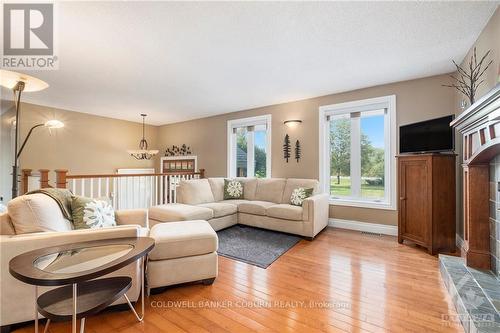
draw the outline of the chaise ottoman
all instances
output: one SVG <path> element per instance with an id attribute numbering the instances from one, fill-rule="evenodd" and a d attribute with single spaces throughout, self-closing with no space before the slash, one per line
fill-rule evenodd
<path id="1" fill-rule="evenodd" d="M 159 223 L 178 221 L 201 220 L 211 220 L 214 216 L 213 212 L 211 209 L 204 207 L 175 203 L 171 204 L 166 204 L 154 206 L 150 207 L 148 212 L 149 224 L 150 227 L 154 226 Z"/>
<path id="2" fill-rule="evenodd" d="M 150 231 L 149 237 L 155 239 L 155 246 L 148 256 L 147 274 L 148 290 L 148 294 L 151 289 L 189 282 L 201 281 L 206 285 L 212 284 L 217 275 L 218 269 L 218 261 L 217 256 L 218 240 L 217 235 L 208 222 L 201 220 L 196 220 L 192 221 L 188 221 L 164 223 L 160 223 L 153 226 Z"/>

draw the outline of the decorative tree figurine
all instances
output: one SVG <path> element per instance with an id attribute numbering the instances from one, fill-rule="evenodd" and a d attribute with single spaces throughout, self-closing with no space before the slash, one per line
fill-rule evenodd
<path id="1" fill-rule="evenodd" d="M 284 159 L 286 159 L 287 164 L 291 155 L 291 150 L 290 143 L 290 139 L 288 134 L 286 134 L 284 140 L 283 151 L 284 155 Z"/>
<path id="2" fill-rule="evenodd" d="M 466 67 L 468 71 L 460 66 L 454 61 L 452 62 L 456 67 L 458 76 L 450 75 L 456 82 L 450 85 L 444 85 L 442 86 L 454 88 L 456 89 L 468 97 L 471 105 L 475 102 L 475 97 L 477 88 L 485 81 L 480 79 L 484 73 L 488 68 L 492 64 L 493 60 L 490 60 L 484 68 L 482 68 L 486 57 L 490 54 L 491 50 L 487 51 L 478 63 L 476 53 L 476 47 L 474 47 L 473 53 Z"/>
<path id="3" fill-rule="evenodd" d="M 298 163 L 301 157 L 301 149 L 299 140 L 296 140 L 295 147 L 295 158 L 297 162 Z"/>

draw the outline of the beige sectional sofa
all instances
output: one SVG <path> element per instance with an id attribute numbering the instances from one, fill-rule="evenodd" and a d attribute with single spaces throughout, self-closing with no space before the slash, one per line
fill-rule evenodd
<path id="1" fill-rule="evenodd" d="M 149 221 L 152 226 L 158 223 L 185 220 L 207 220 L 215 231 L 237 224 L 237 223 L 252 226 L 295 234 L 311 239 L 327 226 L 329 209 L 328 194 L 318 194 L 319 185 L 317 180 L 311 179 L 290 179 L 274 178 L 268 179 L 236 178 L 244 183 L 244 198 L 240 200 L 224 200 L 224 178 L 201 179 L 181 181 L 177 190 L 177 203 L 150 207 L 149 212 Z M 313 196 L 305 199 L 302 206 L 294 206 L 290 204 L 290 198 L 293 190 L 300 187 L 314 189 Z"/>
<path id="2" fill-rule="evenodd" d="M 149 230 L 147 210 L 142 209 L 115 211 L 116 226 L 97 229 L 87 229 L 73 230 L 70 222 L 65 219 L 56 201 L 44 194 L 31 194 L 18 197 L 8 202 L 8 213 L 0 213 L 0 328 L 2 332 L 9 332 L 10 325 L 34 319 L 33 303 L 34 297 L 34 287 L 15 279 L 9 272 L 9 261 L 16 256 L 31 250 L 71 243 L 112 238 L 148 236 L 155 240 L 155 247 L 149 255 L 146 273 L 149 289 L 168 286 L 188 282 L 201 281 L 206 285 L 211 284 L 217 275 L 217 252 L 218 240 L 215 232 L 206 221 L 194 221 L 157 225 Z M 107 276 L 131 276 L 133 285 L 126 294 L 132 301 L 136 301 L 140 294 L 141 268 L 139 260 Z M 124 297 L 117 300 L 114 304 L 127 303 Z M 40 287 L 41 294 L 52 288 Z"/>

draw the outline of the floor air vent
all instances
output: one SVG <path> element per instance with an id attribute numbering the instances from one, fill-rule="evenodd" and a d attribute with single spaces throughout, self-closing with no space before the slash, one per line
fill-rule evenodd
<path id="1" fill-rule="evenodd" d="M 369 236 L 382 236 L 382 234 L 378 233 L 363 231 L 361 231 L 361 234 Z"/>

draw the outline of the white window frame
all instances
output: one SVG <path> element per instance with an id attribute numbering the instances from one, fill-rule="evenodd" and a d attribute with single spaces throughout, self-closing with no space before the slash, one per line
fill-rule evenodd
<path id="1" fill-rule="evenodd" d="M 272 117 L 270 113 L 266 115 L 230 120 L 227 121 L 227 174 L 230 179 L 236 177 L 236 165 L 233 165 L 233 161 L 236 162 L 236 157 L 234 156 L 236 141 L 236 135 L 233 131 L 233 128 L 249 126 L 266 125 L 266 178 L 271 178 L 271 162 L 272 158 L 271 151 L 271 139 Z M 249 149 L 247 153 L 247 177 L 254 177 L 254 149 Z M 247 138 L 247 146 L 254 146 L 254 132 L 249 132 L 250 134 Z"/>
<path id="2" fill-rule="evenodd" d="M 387 114 L 384 119 L 384 127 L 389 129 L 384 132 L 384 146 L 390 148 L 385 150 L 385 190 L 386 192 L 385 201 L 381 202 L 370 200 L 347 198 L 334 198 L 330 197 L 330 203 L 335 205 L 392 210 L 396 210 L 396 161 L 395 157 L 396 151 L 396 96 L 394 95 L 380 97 L 323 106 L 319 107 L 319 165 L 320 185 L 324 193 L 330 194 L 330 150 L 329 133 L 329 121 L 327 121 L 327 116 L 334 116 L 348 113 L 365 111 L 379 109 L 387 109 Z"/>

